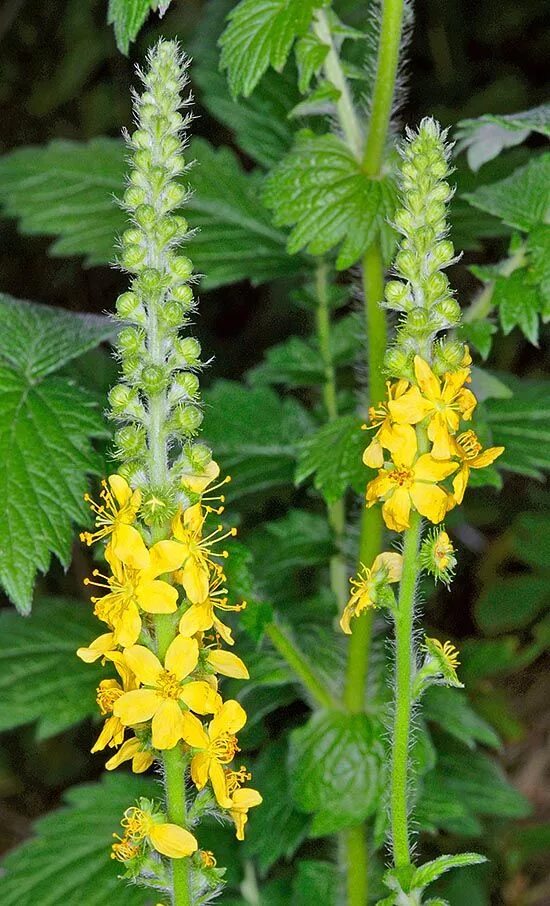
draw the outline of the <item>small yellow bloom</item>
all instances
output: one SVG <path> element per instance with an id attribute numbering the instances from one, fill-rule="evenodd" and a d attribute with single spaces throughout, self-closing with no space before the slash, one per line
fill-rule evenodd
<path id="1" fill-rule="evenodd" d="M 231 629 L 220 620 L 215 613 L 215 609 L 238 612 L 246 608 L 246 602 L 236 605 L 228 605 L 227 600 L 227 590 L 224 586 L 225 577 L 220 566 L 215 564 L 213 574 L 209 579 L 209 590 L 206 599 L 199 603 L 192 604 L 185 612 L 181 618 L 179 625 L 179 632 L 186 637 L 192 637 L 198 633 L 213 628 L 227 644 L 234 645 Z"/>
<path id="2" fill-rule="evenodd" d="M 212 550 L 212 546 L 228 537 L 236 536 L 236 529 L 231 529 L 224 533 L 221 525 L 203 539 L 202 534 L 207 510 L 197 503 L 177 515 L 173 521 L 172 526 L 173 534 L 184 550 L 181 567 L 176 576 L 176 580 L 184 587 L 186 595 L 192 604 L 200 604 L 208 598 L 210 577 L 210 570 L 216 566 L 213 556 L 227 557 L 227 551 L 217 553 Z"/>
<path id="3" fill-rule="evenodd" d="M 114 713 L 126 727 L 139 724 L 152 719 L 152 744 L 157 749 L 172 749 L 181 738 L 191 745 L 195 744 L 197 736 L 196 722 L 203 733 L 201 724 L 186 711 L 182 711 L 180 702 L 199 714 L 215 713 L 221 703 L 220 695 L 207 683 L 202 681 L 183 682 L 197 666 L 199 649 L 196 640 L 177 636 L 167 649 L 164 667 L 157 657 L 147 648 L 137 645 L 127 648 L 125 652 L 125 661 L 144 687 L 126 693 L 117 700 L 114 706 Z"/>
<path id="4" fill-rule="evenodd" d="M 135 844 L 145 840 L 159 853 L 172 859 L 185 858 L 198 850 L 198 844 L 194 836 L 188 831 L 180 826 L 162 821 L 160 816 L 148 813 L 137 807 L 131 807 L 124 812 L 124 817 L 121 823 L 125 830 L 125 837 Z"/>
<path id="5" fill-rule="evenodd" d="M 143 773 L 154 763 L 154 757 L 151 751 L 142 748 L 140 740 L 136 737 L 132 737 L 123 743 L 118 752 L 114 755 L 106 762 L 105 767 L 108 771 L 114 770 L 121 764 L 130 760 L 133 773 Z"/>
<path id="6" fill-rule="evenodd" d="M 208 869 L 215 868 L 217 863 L 213 853 L 214 852 L 202 850 L 198 852 L 203 868 Z"/>
<path id="7" fill-rule="evenodd" d="M 453 480 L 453 495 L 457 505 L 462 502 L 472 468 L 477 469 L 483 468 L 491 464 L 503 453 L 505 448 L 500 446 L 483 449 L 474 431 L 470 430 L 461 434 L 453 441 L 452 450 L 452 455 L 457 456 L 461 461 L 459 470 Z"/>
<path id="8" fill-rule="evenodd" d="M 456 670 L 460 664 L 459 657 L 459 653 L 455 646 L 448 640 L 443 645 L 438 639 L 425 637 L 425 648 L 428 655 L 428 666 L 431 666 L 433 673 L 441 675 L 448 685 L 459 687 L 463 687 L 463 684 L 459 681 Z"/>
<path id="9" fill-rule="evenodd" d="M 416 443 L 415 433 L 412 425 L 421 420 L 424 416 L 413 415 L 413 421 L 408 418 L 397 420 L 392 413 L 391 407 L 396 400 L 400 400 L 401 404 L 408 400 L 408 408 L 413 411 L 410 402 L 421 397 L 417 387 L 409 387 L 408 381 L 401 380 L 392 385 L 388 380 L 387 385 L 388 402 L 382 402 L 376 407 L 369 407 L 369 413 L 370 427 L 377 427 L 378 429 L 373 439 L 363 453 L 363 463 L 370 468 L 382 468 L 384 461 L 383 448 L 400 456 L 412 444 Z"/>
<path id="10" fill-rule="evenodd" d="M 218 803 L 225 808 L 231 808 L 232 801 L 228 794 L 225 773 L 222 765 L 229 764 L 238 750 L 236 734 L 246 723 L 246 713 L 240 704 L 233 699 L 225 702 L 210 723 L 206 733 L 202 728 L 202 738 L 193 746 L 201 751 L 194 756 L 191 763 L 191 776 L 198 789 L 203 789 L 209 779 L 211 783 Z"/>
<path id="11" fill-rule="evenodd" d="M 209 464 L 206 466 L 201 474 L 187 474 L 182 476 L 181 482 L 184 488 L 189 490 L 197 494 L 202 494 L 205 489 L 209 487 L 212 483 L 220 475 L 220 469 L 217 463 L 212 459 Z"/>
<path id="12" fill-rule="evenodd" d="M 387 527 L 399 533 L 409 527 L 410 510 L 412 506 L 422 515 L 434 523 L 440 522 L 444 517 L 448 508 L 448 495 L 437 483 L 455 472 L 458 467 L 456 463 L 436 460 L 431 454 L 424 454 L 416 458 L 416 444 L 399 457 L 395 455 L 389 468 L 379 470 L 378 476 L 368 484 L 366 495 L 367 506 L 371 507 L 379 500 L 383 500 L 382 513 Z"/>
<path id="13" fill-rule="evenodd" d="M 125 647 L 133 645 L 139 637 L 142 624 L 140 611 L 151 613 L 173 613 L 177 608 L 178 591 L 172 586 L 156 577 L 171 572 L 181 566 L 185 553 L 183 546 L 173 541 L 160 541 L 149 550 L 145 549 L 147 557 L 147 567 L 138 570 L 119 558 L 108 545 L 105 555 L 112 571 L 112 577 L 103 576 L 98 570 L 94 570 L 93 576 L 104 581 L 85 580 L 85 584 L 107 589 L 108 593 L 103 598 L 92 597 L 92 601 L 95 605 L 94 612 L 99 619 L 107 623 L 113 631 L 113 644 Z"/>
<path id="14" fill-rule="evenodd" d="M 116 644 L 114 640 L 114 634 L 110 632 L 101 635 L 91 642 L 89 646 L 79 648 L 76 653 L 78 657 L 86 663 L 92 663 L 100 659 L 107 659 L 112 660 L 111 655 L 116 653 Z"/>
<path id="15" fill-rule="evenodd" d="M 463 386 L 470 378 L 470 369 L 466 367 L 453 372 L 447 372 L 442 381 L 434 374 L 427 362 L 417 355 L 414 360 L 415 375 L 421 392 L 418 397 L 398 400 L 389 404 L 390 413 L 396 420 L 409 419 L 421 420 L 429 416 L 428 437 L 433 445 L 431 453 L 434 458 L 444 460 L 451 457 L 451 435 L 456 434 L 461 418 L 469 420 L 477 403 L 475 395 Z"/>
<path id="16" fill-rule="evenodd" d="M 344 633 L 351 634 L 350 622 L 352 618 L 360 616 L 362 612 L 377 605 L 377 586 L 384 582 L 393 583 L 400 581 L 402 570 L 402 556 L 396 553 L 384 552 L 376 557 L 370 569 L 361 564 L 358 577 L 350 579 L 351 596 L 342 614 L 340 625 Z"/>
<path id="17" fill-rule="evenodd" d="M 125 479 L 119 475 L 110 475 L 107 481 L 103 480 L 100 495 L 104 503 L 96 504 L 88 494 L 84 496 L 95 515 L 96 529 L 95 533 L 83 532 L 79 538 L 88 545 L 111 535 L 110 543 L 116 555 L 135 568 L 143 568 L 147 566 L 144 542 L 139 533 L 132 525 L 141 505 L 141 494 L 139 490 L 132 491 Z"/>

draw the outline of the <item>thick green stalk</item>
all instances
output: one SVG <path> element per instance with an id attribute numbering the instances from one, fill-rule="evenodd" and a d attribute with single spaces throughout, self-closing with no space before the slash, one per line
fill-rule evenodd
<path id="1" fill-rule="evenodd" d="M 324 371 L 323 398 L 329 422 L 335 420 L 338 416 L 336 379 L 330 339 L 331 326 L 327 276 L 329 267 L 323 260 L 317 264 L 315 285 L 317 301 L 316 320 L 317 335 Z M 341 551 L 345 530 L 345 501 L 341 499 L 327 506 L 329 522 L 333 531 L 337 549 L 337 553 L 331 558 L 330 569 L 331 587 L 337 600 L 340 613 L 345 606 L 348 594 L 348 583 L 346 563 Z"/>
<path id="2" fill-rule="evenodd" d="M 278 624 L 272 623 L 267 626 L 266 632 L 274 646 L 294 671 L 317 705 L 323 708 L 333 709 L 339 707 L 339 702 L 325 686 L 321 680 L 315 673 L 301 651 L 295 645 Z"/>
<path id="3" fill-rule="evenodd" d="M 411 513 L 410 526 L 404 534 L 403 569 L 395 618 L 396 655 L 395 678 L 395 706 L 392 742 L 391 789 L 391 819 L 392 843 L 395 868 L 401 868 L 410 864 L 410 851 L 408 827 L 408 775 L 411 715 L 412 711 L 412 685 L 414 673 L 414 645 L 413 641 L 414 597 L 419 570 L 418 559 L 421 530 L 421 518 L 418 513 Z"/>

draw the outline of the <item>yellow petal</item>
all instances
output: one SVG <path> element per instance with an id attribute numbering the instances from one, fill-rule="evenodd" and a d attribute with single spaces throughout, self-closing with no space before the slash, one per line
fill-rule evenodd
<path id="1" fill-rule="evenodd" d="M 182 737 L 185 742 L 193 748 L 205 749 L 209 744 L 209 738 L 198 718 L 189 712 L 182 713 Z"/>
<path id="2" fill-rule="evenodd" d="M 114 627 L 114 636 L 116 644 L 125 648 L 134 645 L 137 641 L 141 632 L 141 618 L 137 607 L 133 602 L 129 602 L 125 607 L 119 619 Z"/>
<path id="3" fill-rule="evenodd" d="M 379 435 L 381 444 L 391 452 L 393 456 L 400 460 L 402 460 L 407 457 L 409 451 L 413 451 L 413 456 L 416 452 L 417 448 L 417 439 L 416 432 L 412 426 L 408 424 L 395 424 L 387 428 L 383 426 Z"/>
<path id="4" fill-rule="evenodd" d="M 182 737 L 182 711 L 177 701 L 173 699 L 163 699 L 153 716 L 152 723 L 152 743 L 154 748 L 164 750 L 173 748 Z"/>
<path id="5" fill-rule="evenodd" d="M 122 523 L 114 528 L 110 545 L 116 557 L 132 568 L 140 569 L 146 569 L 149 565 L 150 560 L 149 553 L 141 536 L 137 529 L 128 524 Z"/>
<path id="6" fill-rule="evenodd" d="M 114 634 L 110 632 L 101 635 L 91 642 L 89 647 L 82 647 L 76 650 L 77 656 L 86 663 L 93 663 L 110 651 L 115 647 L 114 638 Z"/>
<path id="7" fill-rule="evenodd" d="M 486 449 L 473 459 L 468 462 L 469 467 L 477 469 L 483 468 L 493 463 L 504 451 L 505 447 L 503 445 Z"/>
<path id="8" fill-rule="evenodd" d="M 248 809 L 260 805 L 263 801 L 263 799 L 259 792 L 251 788 L 242 787 L 235 791 L 232 796 L 233 807 L 237 809 Z"/>
<path id="9" fill-rule="evenodd" d="M 401 554 L 392 552 L 383 552 L 375 558 L 372 568 L 372 574 L 376 574 L 377 571 L 384 570 L 387 582 L 397 582 L 401 579 L 403 562 L 403 558 Z"/>
<path id="10" fill-rule="evenodd" d="M 203 789 L 207 782 L 210 762 L 210 757 L 207 753 L 201 752 L 193 757 L 191 764 L 191 777 L 197 788 L 199 790 Z"/>
<path id="11" fill-rule="evenodd" d="M 184 564 L 180 572 L 180 579 L 188 598 L 192 603 L 197 604 L 204 602 L 208 596 L 209 590 L 209 571 L 205 562 L 201 559 L 190 556 Z"/>
<path id="12" fill-rule="evenodd" d="M 462 503 L 469 478 L 470 470 L 469 465 L 464 463 L 453 479 L 453 495 L 455 500 L 458 505 Z"/>
<path id="13" fill-rule="evenodd" d="M 433 482 L 441 481 L 457 470 L 459 464 L 449 461 L 441 461 L 437 460 L 430 454 L 422 454 L 413 467 L 415 480 Z"/>
<path id="14" fill-rule="evenodd" d="M 415 482 L 410 490 L 410 495 L 413 503 L 417 511 L 422 515 L 429 519 L 434 524 L 442 521 L 447 511 L 447 494 L 443 489 L 434 484 L 430 484 L 421 482 Z"/>
<path id="15" fill-rule="evenodd" d="M 116 754 L 111 757 L 106 763 L 105 766 L 108 771 L 114 770 L 118 766 L 126 761 L 130 760 L 136 756 L 140 749 L 140 743 L 136 736 L 123 743 L 123 744 Z"/>
<path id="16" fill-rule="evenodd" d="M 119 507 L 122 508 L 129 502 L 132 496 L 132 491 L 126 480 L 118 474 L 114 474 L 108 477 L 108 483 L 111 491 Z"/>
<path id="17" fill-rule="evenodd" d="M 119 718 L 112 716 L 106 720 L 98 738 L 90 751 L 93 753 L 103 750 L 107 745 L 116 746 L 120 745 L 123 741 L 124 735 L 124 728 Z"/>
<path id="18" fill-rule="evenodd" d="M 191 490 L 196 493 L 202 493 L 208 485 L 212 483 L 220 474 L 220 469 L 217 463 L 212 459 L 201 475 L 185 475 L 182 479 L 182 484 Z"/>
<path id="19" fill-rule="evenodd" d="M 234 644 L 234 640 L 232 636 L 232 632 L 230 628 L 226 625 L 214 615 L 213 618 L 213 626 L 216 631 L 224 642 L 232 647 Z"/>
<path id="20" fill-rule="evenodd" d="M 170 858 L 175 859 L 187 857 L 198 850 L 198 842 L 193 835 L 185 829 L 175 824 L 166 823 L 164 824 L 154 824 L 149 834 L 149 840 L 156 851 Z"/>
<path id="21" fill-rule="evenodd" d="M 186 704 L 188 708 L 197 713 L 202 715 L 213 714 L 221 707 L 222 701 L 220 695 L 207 683 L 203 681 L 193 681 L 184 685 L 181 690 L 180 699 Z"/>
<path id="22" fill-rule="evenodd" d="M 228 700 L 216 714 L 209 727 L 209 735 L 212 740 L 224 733 L 235 734 L 246 724 L 246 713 L 240 704 L 234 700 Z"/>
<path id="23" fill-rule="evenodd" d="M 147 580 L 140 581 L 135 590 L 136 598 L 143 611 L 150 613 L 173 613 L 177 608 L 178 594 L 176 588 L 161 580 Z"/>
<path id="24" fill-rule="evenodd" d="M 351 619 L 354 615 L 354 608 L 347 604 L 344 609 L 340 621 L 340 626 L 342 630 L 345 634 L 352 634 L 350 625 Z"/>
<path id="25" fill-rule="evenodd" d="M 413 425 L 423 420 L 432 409 L 431 404 L 424 399 L 417 387 L 411 387 L 408 391 L 398 398 L 388 402 L 388 410 L 393 420 L 401 424 L 406 424 Z"/>
<path id="26" fill-rule="evenodd" d="M 431 401 L 441 399 L 440 381 L 434 374 L 429 365 L 420 356 L 416 355 L 414 359 L 414 368 L 417 381 L 422 394 Z"/>
<path id="27" fill-rule="evenodd" d="M 449 460 L 451 453 L 451 443 L 446 419 L 443 413 L 436 413 L 429 423 L 428 430 L 428 437 L 433 444 L 431 453 L 432 457 L 438 460 Z"/>
<path id="28" fill-rule="evenodd" d="M 382 514 L 387 527 L 392 530 L 400 532 L 409 527 L 410 503 L 409 492 L 403 488 L 398 488 L 388 499 L 383 505 L 382 510 Z"/>
<path id="29" fill-rule="evenodd" d="M 154 756 L 149 752 L 145 751 L 143 752 L 137 752 L 132 760 L 132 771 L 137 774 L 147 771 L 154 761 Z"/>
<path id="30" fill-rule="evenodd" d="M 178 680 L 181 680 L 189 675 L 195 668 L 198 662 L 199 652 L 198 642 L 194 639 L 191 639 L 178 635 L 171 643 L 167 650 L 165 658 L 165 663 L 166 669 L 175 674 Z"/>
<path id="31" fill-rule="evenodd" d="M 211 604 L 207 601 L 200 604 L 195 604 L 191 605 L 181 618 L 179 625 L 179 630 L 180 634 L 186 637 L 191 637 L 200 631 L 204 631 L 212 627 L 213 623 L 213 609 Z"/>
<path id="32" fill-rule="evenodd" d="M 220 763 L 216 759 L 211 759 L 209 765 L 209 778 L 216 798 L 220 806 L 227 808 L 231 807 L 232 801 L 227 792 L 227 785 L 225 773 Z"/>
<path id="33" fill-rule="evenodd" d="M 444 376 L 444 381 L 443 385 L 442 398 L 445 402 L 450 403 L 459 395 L 461 389 L 470 376 L 470 368 L 463 368 L 453 372 L 446 372 Z"/>
<path id="34" fill-rule="evenodd" d="M 371 505 L 379 499 L 382 499 L 393 487 L 393 483 L 389 477 L 389 473 L 383 470 L 381 470 L 376 478 L 372 479 L 367 485 L 366 496 L 367 503 Z"/>
<path id="35" fill-rule="evenodd" d="M 159 706 L 164 701 L 154 690 L 146 689 L 141 689 L 128 692 L 123 695 L 114 703 L 113 712 L 118 717 L 125 726 L 135 725 L 150 720 Z"/>
<path id="36" fill-rule="evenodd" d="M 377 437 L 375 437 L 364 451 L 362 459 L 364 464 L 369 468 L 378 469 L 382 467 L 384 463 L 384 458 L 383 449 L 381 444 Z"/>
<path id="37" fill-rule="evenodd" d="M 172 540 L 165 540 L 156 543 L 150 550 L 150 566 L 148 572 L 147 578 L 155 578 L 162 574 L 172 572 L 179 568 L 185 559 L 186 549 L 184 545 Z"/>
<path id="38" fill-rule="evenodd" d="M 233 653 L 222 650 L 211 650 L 208 654 L 208 661 L 215 671 L 225 676 L 240 679 L 249 679 L 249 672 L 242 660 Z"/>
<path id="39" fill-rule="evenodd" d="M 477 405 L 477 400 L 474 394 L 469 389 L 462 389 L 458 396 L 458 403 L 464 420 L 470 420 L 474 410 Z"/>
<path id="40" fill-rule="evenodd" d="M 185 527 L 196 533 L 200 532 L 202 528 L 204 517 L 201 504 L 199 503 L 187 508 L 183 514 L 183 523 Z"/>
<path id="41" fill-rule="evenodd" d="M 135 645 L 125 649 L 124 656 L 128 666 L 140 681 L 146 685 L 155 686 L 159 676 L 163 672 L 163 667 L 160 661 L 153 652 L 144 646 Z"/>

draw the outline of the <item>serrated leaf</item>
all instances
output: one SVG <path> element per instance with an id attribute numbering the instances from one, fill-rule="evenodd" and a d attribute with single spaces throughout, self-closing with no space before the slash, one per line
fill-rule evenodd
<path id="1" fill-rule="evenodd" d="M 124 906 L 130 901 L 137 906 L 145 906 L 151 902 L 151 893 L 146 889 L 129 885 L 117 877 L 120 872 L 120 865 L 109 857 L 113 833 L 119 829 L 122 813 L 140 796 L 157 798 L 159 790 L 155 782 L 121 772 L 115 775 L 105 775 L 100 782 L 74 787 L 65 793 L 65 806 L 39 819 L 35 825 L 35 836 L 7 855 L 3 863 L 4 872 L 0 880 L 0 900 L 4 906 L 57 906 L 61 902 L 66 906 Z"/>
<path id="2" fill-rule="evenodd" d="M 382 757 L 382 749 L 379 739 L 379 729 L 366 714 L 347 714 L 343 712 L 320 711 L 312 716 L 304 726 L 291 732 L 288 765 L 292 797 L 301 810 L 314 814 L 311 835 L 322 836 L 361 822 L 374 812 L 379 798 L 379 774 Z"/>
<path id="3" fill-rule="evenodd" d="M 322 66 L 330 49 L 329 45 L 323 43 L 314 32 L 309 32 L 296 43 L 295 53 L 299 76 L 298 86 L 300 91 L 304 94 L 308 91 L 312 77 L 318 73 Z"/>
<path id="4" fill-rule="evenodd" d="M 333 863 L 317 860 L 303 860 L 298 862 L 297 873 L 292 886 L 292 905 L 297 906 L 335 906 L 342 901 L 340 897 L 341 892 L 340 888 L 341 880 L 337 866 Z"/>
<path id="5" fill-rule="evenodd" d="M 469 703 L 466 694 L 456 689 L 452 689 L 441 686 L 432 686 L 426 692 L 423 698 L 423 714 L 426 719 L 436 723 L 444 730 L 465 744 L 473 750 L 478 743 L 496 748 L 500 747 L 500 739 L 489 724 L 475 712 Z"/>
<path id="6" fill-rule="evenodd" d="M 205 438 L 211 443 L 224 470 L 229 472 L 233 479 L 228 496 L 230 500 L 257 492 L 265 492 L 282 485 L 292 483 L 298 443 L 311 427 L 310 415 L 291 397 L 283 401 L 269 388 L 247 388 L 235 382 L 219 381 L 205 395 L 206 406 L 204 424 Z"/>
<path id="7" fill-rule="evenodd" d="M 471 193 L 467 193 L 462 196 L 468 200 L 470 204 L 499 218 L 509 225 L 522 231 L 528 232 L 547 220 L 550 201 L 550 153 L 543 153 L 532 160 L 525 166 L 518 169 L 508 177 L 498 182 L 482 186 Z"/>
<path id="8" fill-rule="evenodd" d="M 323 0 L 242 0 L 228 15 L 228 25 L 219 42 L 222 49 L 220 64 L 222 70 L 226 70 L 230 89 L 233 96 L 249 96 L 269 66 L 279 71 L 284 67 L 295 39 L 304 35 L 308 29 L 315 9 L 322 4 Z"/>
<path id="9" fill-rule="evenodd" d="M 530 624 L 548 603 L 548 578 L 527 573 L 496 579 L 482 593 L 476 603 L 475 610 L 476 620 L 481 629 L 488 634 L 492 634 L 522 628 Z"/>
<path id="10" fill-rule="evenodd" d="M 542 480 L 545 472 L 550 469 L 550 403 L 549 382 L 545 380 L 518 379 L 506 374 L 505 382 L 513 391 L 513 399 L 489 399 L 485 404 L 487 421 L 492 432 L 494 444 L 505 445 L 505 450 L 498 461 L 499 465 L 514 472 Z"/>
<path id="11" fill-rule="evenodd" d="M 314 485 L 329 505 L 342 498 L 348 486 L 360 491 L 366 485 L 366 471 L 362 461 L 362 455 L 366 445 L 365 435 L 361 430 L 361 421 L 354 416 L 343 416 L 329 422 L 304 440 L 300 446 L 295 478 L 298 485 L 310 476 L 314 475 Z"/>
<path id="12" fill-rule="evenodd" d="M 411 888 L 422 890 L 440 877 L 449 870 L 456 868 L 483 863 L 487 861 L 485 856 L 475 853 L 462 853 L 453 855 L 443 855 L 417 868 L 413 875 L 411 882 Z"/>
<path id="13" fill-rule="evenodd" d="M 324 80 L 317 84 L 315 88 L 300 102 L 293 107 L 289 114 L 289 118 L 293 119 L 312 116 L 330 116 L 335 110 L 335 106 L 341 95 L 341 93 L 330 81 Z"/>
<path id="14" fill-rule="evenodd" d="M 118 49 L 124 54 L 128 54 L 129 46 L 135 39 L 151 10 L 156 8 L 157 4 L 156 0 L 109 0 L 108 13 L 108 24 L 113 25 Z M 165 10 L 170 0 L 163 4 Z"/>
<path id="15" fill-rule="evenodd" d="M 273 210 L 275 225 L 292 227 L 287 247 L 291 255 L 305 249 L 312 255 L 323 255 L 341 243 L 336 263 L 337 269 L 342 270 L 353 265 L 376 238 L 393 214 L 395 199 L 394 183 L 387 177 L 380 180 L 371 180 L 366 177 L 359 162 L 341 139 L 334 135 L 318 136 L 304 130 L 298 137 L 293 149 L 270 174 L 266 180 L 264 197 L 267 205 Z"/>
<path id="16" fill-rule="evenodd" d="M 542 306 L 542 301 L 536 286 L 531 284 L 528 279 L 528 273 L 525 267 L 514 271 L 509 277 L 498 277 L 494 285 L 493 302 L 498 309 L 501 324 L 504 334 L 508 335 L 516 326 L 520 327 L 525 336 L 533 345 L 538 346 L 539 330 L 539 316 Z"/>
<path id="17" fill-rule="evenodd" d="M 47 572 L 53 552 L 65 567 L 69 564 L 74 522 L 84 519 L 83 495 L 86 487 L 86 475 L 97 471 L 99 463 L 92 449 L 90 439 L 106 435 L 106 429 L 95 398 L 68 378 L 52 374 L 73 358 L 113 335 L 112 326 L 104 319 L 82 316 L 0 296 L 0 413 L 0 457 L 3 463 L 0 478 L 0 581 L 9 597 L 24 614 L 30 611 L 36 571 Z"/>
<path id="18" fill-rule="evenodd" d="M 533 230 L 527 238 L 526 247 L 528 258 L 528 280 L 538 286 L 541 297 L 542 306 L 541 311 L 543 320 L 547 321 L 550 314 L 550 225 L 541 225 Z"/>
<path id="19" fill-rule="evenodd" d="M 472 170 L 477 171 L 483 164 L 497 156 L 506 148 L 522 143 L 532 131 L 550 137 L 550 104 L 544 105 L 514 114 L 500 115 L 487 114 L 477 118 L 463 120 L 456 126 L 456 153 L 466 150 L 468 162 Z"/>
<path id="20" fill-rule="evenodd" d="M 266 746 L 255 763 L 253 770 L 253 784 L 262 791 L 263 801 L 262 807 L 256 812 L 247 832 L 245 847 L 246 856 L 257 859 L 261 874 L 265 875 L 280 858 L 290 860 L 306 836 L 310 819 L 302 813 L 297 811 L 290 797 L 289 784 L 286 766 L 288 744 L 284 737 Z M 279 832 L 274 835 L 273 828 L 278 828 Z"/>
<path id="21" fill-rule="evenodd" d="M 102 137 L 85 144 L 56 140 L 46 147 L 24 148 L 0 158 L 0 196 L 6 215 L 19 218 L 22 233 L 59 236 L 50 249 L 52 255 L 85 255 L 87 264 L 106 264 L 113 260 L 116 237 L 126 228 L 126 217 L 114 199 L 123 194 L 126 167 L 123 142 Z M 204 140 L 196 139 L 190 145 L 189 158 L 197 160 L 189 175 L 189 182 L 195 193 L 183 211 L 191 226 L 198 229 L 190 247 L 190 253 L 198 271 L 205 274 L 202 286 L 210 288 L 248 278 L 255 283 L 297 273 L 305 269 L 304 261 L 290 259 L 285 250 L 286 236 L 272 225 L 269 214 L 258 202 L 261 176 L 258 172 L 247 173 L 241 168 L 234 154 L 227 149 L 214 150 Z"/>
<path id="22" fill-rule="evenodd" d="M 481 357 L 483 361 L 486 361 L 490 353 L 492 346 L 492 337 L 497 331 L 497 327 L 488 320 L 481 320 L 462 324 L 460 331 L 461 337 L 474 347 Z"/>
<path id="23" fill-rule="evenodd" d="M 98 627 L 89 606 L 80 601 L 49 598 L 40 600 L 29 618 L 23 621 L 16 613 L 6 610 L 0 613 L 0 689 L 3 705 L 0 715 L 0 731 L 37 721 L 37 738 L 43 739 L 60 732 L 97 713 L 95 689 L 105 670 L 98 665 L 86 665 L 76 657 L 76 648 L 89 643 L 98 633 Z"/>

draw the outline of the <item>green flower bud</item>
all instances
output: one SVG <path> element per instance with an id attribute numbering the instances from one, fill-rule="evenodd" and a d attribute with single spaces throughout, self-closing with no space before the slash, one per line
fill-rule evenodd
<path id="1" fill-rule="evenodd" d="M 177 506 L 174 489 L 168 486 L 144 489 L 140 510 L 140 514 L 146 524 L 150 526 L 157 526 L 164 525 L 172 519 L 176 514 L 177 510 Z"/>
<path id="2" fill-rule="evenodd" d="M 163 303 L 159 308 L 159 316 L 164 324 L 168 327 L 174 329 L 179 327 L 184 323 L 186 312 L 185 306 L 178 302 L 173 300 L 170 300 Z"/>
<path id="3" fill-rule="evenodd" d="M 134 155 L 134 162 L 135 166 L 142 170 L 147 171 L 152 167 L 153 163 L 153 158 L 152 154 L 150 150 L 138 150 Z"/>
<path id="4" fill-rule="evenodd" d="M 171 288 L 170 293 L 171 298 L 176 301 L 181 303 L 186 311 L 189 311 L 193 306 L 193 292 L 191 287 L 187 284 L 181 284 Z"/>
<path id="5" fill-rule="evenodd" d="M 405 329 L 411 333 L 423 336 L 431 332 L 430 317 L 430 313 L 425 309 L 417 307 L 411 310 L 408 315 Z"/>
<path id="6" fill-rule="evenodd" d="M 192 274 L 193 265 L 190 259 L 184 256 L 173 256 L 169 263 L 169 271 L 173 278 L 178 281 L 187 281 Z"/>
<path id="7" fill-rule="evenodd" d="M 145 130 L 141 129 L 137 129 L 131 136 L 131 142 L 136 148 L 141 149 L 145 149 L 150 148 L 151 144 L 151 139 L 149 133 Z"/>
<path id="8" fill-rule="evenodd" d="M 125 246 L 129 246 L 136 245 L 140 246 L 143 242 L 144 236 L 143 232 L 137 228 L 132 228 L 125 230 L 122 236 L 122 241 Z"/>
<path id="9" fill-rule="evenodd" d="M 177 433 L 181 433 L 185 436 L 191 436 L 196 433 L 201 424 L 203 419 L 203 412 L 195 406 L 191 405 L 182 405 L 175 410 L 172 416 L 172 422 L 173 428 Z"/>
<path id="10" fill-rule="evenodd" d="M 154 364 L 148 364 L 142 369 L 140 382 L 143 390 L 148 396 L 153 396 L 163 392 L 167 389 L 169 382 L 169 372 L 166 366 Z"/>
<path id="11" fill-rule="evenodd" d="M 394 346 L 387 350 L 385 356 L 384 364 L 386 372 L 392 377 L 401 378 L 408 380 L 412 380 L 414 376 L 413 365 L 413 356 L 409 354 L 402 348 L 398 346 Z"/>
<path id="12" fill-rule="evenodd" d="M 116 431 L 114 436 L 115 446 L 120 457 L 129 460 L 136 460 L 142 457 L 146 454 L 147 444 L 146 428 L 140 424 L 127 424 Z"/>
<path id="13" fill-rule="evenodd" d="M 184 399 L 193 400 L 198 397 L 200 383 L 197 375 L 191 372 L 179 372 L 174 375 L 173 384 L 170 393 L 170 398 L 174 403 Z"/>
<path id="14" fill-rule="evenodd" d="M 397 310 L 407 310 L 412 303 L 412 298 L 409 285 L 400 281 L 389 281 L 385 287 L 385 291 L 386 307 Z"/>
<path id="15" fill-rule="evenodd" d="M 140 271 L 144 265 L 146 260 L 147 254 L 145 249 L 136 245 L 131 245 L 124 249 L 121 256 L 121 264 L 127 271 L 136 273 Z"/>
<path id="16" fill-rule="evenodd" d="M 148 230 L 156 223 L 157 216 L 153 207 L 148 204 L 142 204 L 135 210 L 135 220 L 143 229 Z"/>
<path id="17" fill-rule="evenodd" d="M 166 245 L 176 239 L 181 238 L 185 235 L 188 229 L 188 224 L 185 218 L 174 215 L 164 217 L 158 224 L 156 231 L 156 238 L 161 246 Z"/>
<path id="18" fill-rule="evenodd" d="M 129 291 L 120 295 L 116 302 L 116 308 L 117 316 L 122 320 L 132 321 L 138 324 L 145 324 L 145 310 L 138 297 L 135 293 Z"/>
<path id="19" fill-rule="evenodd" d="M 151 267 L 147 267 L 142 270 L 135 284 L 135 288 L 140 296 L 150 302 L 157 301 L 161 296 L 167 285 L 167 279 L 163 276 L 159 270 Z"/>
<path id="20" fill-rule="evenodd" d="M 187 195 L 187 190 L 181 185 L 177 183 L 171 183 L 163 190 L 162 201 L 162 209 L 164 213 L 166 213 L 179 207 L 184 203 Z"/>
<path id="21" fill-rule="evenodd" d="M 123 356 L 128 355 L 134 355 L 142 354 L 145 349 L 145 332 L 140 328 L 126 327 L 118 333 L 117 344 L 119 350 Z"/>
<path id="22" fill-rule="evenodd" d="M 436 316 L 440 319 L 443 326 L 448 328 L 457 326 L 461 320 L 461 308 L 455 298 L 448 297 L 435 303 L 432 310 Z"/>
<path id="23" fill-rule="evenodd" d="M 191 368 L 196 367 L 200 364 L 201 347 L 199 341 L 191 337 L 186 337 L 177 339 L 174 345 L 176 354 L 178 355 L 182 363 L 182 367 L 187 367 Z"/>
<path id="24" fill-rule="evenodd" d="M 440 269 L 446 267 L 451 264 L 455 256 L 454 246 L 450 240 L 444 240 L 434 245 L 429 254 L 430 266 L 434 269 Z"/>
<path id="25" fill-rule="evenodd" d="M 200 443 L 193 443 L 188 446 L 187 451 L 189 462 L 193 471 L 200 474 L 210 463 L 212 459 L 212 450 L 204 444 Z"/>
<path id="26" fill-rule="evenodd" d="M 460 368 L 464 358 L 465 350 L 465 345 L 456 339 L 452 339 L 436 344 L 433 351 L 433 357 L 432 368 L 436 374 L 440 376 L 446 372 L 452 372 Z"/>
<path id="27" fill-rule="evenodd" d="M 135 186 L 131 186 L 125 191 L 123 198 L 124 204 L 129 208 L 136 208 L 147 201 L 147 194 L 143 188 L 139 188 Z"/>

